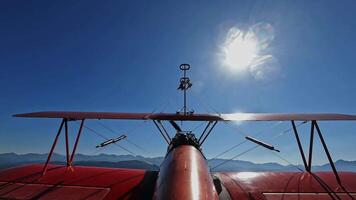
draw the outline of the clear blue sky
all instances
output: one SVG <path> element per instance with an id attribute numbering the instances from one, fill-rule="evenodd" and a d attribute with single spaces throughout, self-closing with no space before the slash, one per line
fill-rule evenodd
<path id="1" fill-rule="evenodd" d="M 9 152 L 25 153 L 32 152 L 47 153 L 59 124 L 59 120 L 21 119 L 11 117 L 11 114 L 47 110 L 149 112 L 153 110 L 174 112 L 181 107 L 181 94 L 176 90 L 180 74 L 178 67 L 180 63 L 190 63 L 192 68 L 189 74 L 194 85 L 189 97 L 189 105 L 197 112 L 212 112 L 212 108 L 222 112 L 332 112 L 356 114 L 356 70 L 355 63 L 356 41 L 355 1 L 299 1 L 293 2 L 279 1 L 172 1 L 78 1 L 0 1 L 0 153 Z M 265 55 L 272 55 L 274 60 L 272 73 L 266 73 L 262 79 L 256 78 L 252 72 L 230 73 L 221 61 L 221 48 L 229 31 L 234 27 L 244 32 L 260 24 L 272 28 Z M 301 163 L 294 139 L 290 133 L 274 139 L 273 137 L 291 125 L 285 122 L 272 128 L 273 123 L 231 123 L 230 125 L 220 124 L 204 146 L 204 152 L 211 157 L 242 141 L 245 134 L 254 135 L 262 131 L 258 137 L 282 150 L 281 154 L 294 163 Z M 166 146 L 150 122 L 100 121 L 116 131 L 118 135 L 125 132 L 133 142 L 144 148 L 144 152 L 127 143 L 121 144 L 140 155 L 149 156 L 165 155 Z M 335 159 L 355 160 L 356 123 L 331 122 L 320 124 Z M 104 153 L 127 154 L 115 146 L 97 152 L 94 146 L 103 140 L 86 130 L 77 152 L 88 154 Z M 258 149 L 240 158 L 257 162 L 281 161 L 266 150 Z M 86 125 L 109 137 L 115 135 L 92 120 Z M 246 144 L 223 157 L 229 158 L 249 148 L 252 144 Z M 326 158 L 321 155 L 314 157 L 316 163 L 326 163 Z M 307 140 L 308 130 L 303 129 L 303 139 Z M 64 153 L 62 142 L 56 152 Z M 243 133 L 237 131 L 236 127 L 243 129 Z"/>

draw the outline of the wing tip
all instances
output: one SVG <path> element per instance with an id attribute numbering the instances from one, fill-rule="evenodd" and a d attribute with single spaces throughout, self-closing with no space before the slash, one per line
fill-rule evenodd
<path id="1" fill-rule="evenodd" d="M 12 117 L 26 117 L 28 113 L 21 113 L 19 114 L 13 114 Z"/>

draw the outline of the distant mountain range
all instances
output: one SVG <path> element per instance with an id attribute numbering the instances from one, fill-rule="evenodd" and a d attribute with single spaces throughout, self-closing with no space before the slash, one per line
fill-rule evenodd
<path id="1" fill-rule="evenodd" d="M 107 154 L 89 155 L 77 154 L 75 157 L 75 165 L 104 167 L 121 168 L 148 169 L 146 170 L 158 170 L 164 158 L 160 157 L 148 158 L 140 156 Z M 282 165 L 278 163 L 267 163 L 259 164 L 247 161 L 235 160 L 231 160 L 211 171 L 236 171 L 234 172 L 243 171 L 297 171 L 298 168 L 303 169 L 302 165 L 295 166 L 291 165 Z M 4 153 L 0 155 L 0 169 L 29 164 L 34 163 L 44 163 L 48 155 L 49 154 L 38 154 L 32 153 L 26 154 Z M 356 161 L 337 160 L 335 163 L 336 167 L 339 171 L 356 171 Z M 64 164 L 66 159 L 65 156 L 54 153 L 52 157 L 51 163 L 60 164 Z M 331 169 L 329 164 L 325 164 L 323 165 L 313 166 L 313 171 L 330 171 Z M 223 159 L 214 159 L 208 161 L 209 166 L 213 167 L 227 160 Z"/>
<path id="2" fill-rule="evenodd" d="M 160 164 L 163 160 L 163 157 L 151 158 L 145 158 L 141 156 L 121 155 L 106 154 L 92 155 L 76 154 L 74 160 L 74 165 L 89 166 L 107 167 L 118 168 L 130 168 L 137 169 L 158 170 Z M 40 154 L 32 153 L 24 154 L 8 153 L 0 154 L 0 169 L 29 164 L 38 163 L 43 163 L 46 161 L 48 154 Z M 51 163 L 56 164 L 65 164 L 66 160 L 66 156 L 54 153 L 51 159 Z"/>

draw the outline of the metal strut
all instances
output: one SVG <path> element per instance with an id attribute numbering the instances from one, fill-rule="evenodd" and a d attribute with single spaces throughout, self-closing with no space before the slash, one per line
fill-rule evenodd
<path id="1" fill-rule="evenodd" d="M 169 135 L 163 125 L 160 120 L 153 120 L 154 123 L 164 139 L 167 143 L 168 144 L 170 144 L 171 140 L 170 136 Z"/>
<path id="2" fill-rule="evenodd" d="M 200 137 L 198 141 L 200 146 L 202 145 L 213 129 L 217 123 L 219 121 L 209 121 L 203 132 Z"/>
<path id="3" fill-rule="evenodd" d="M 46 175 L 45 174 L 47 170 L 48 164 L 51 158 L 56 145 L 60 134 L 62 130 L 63 126 L 65 122 L 65 119 L 63 119 L 60 126 L 54 141 L 52 145 L 51 149 L 48 155 L 46 162 L 42 171 L 42 175 Z"/>
<path id="4" fill-rule="evenodd" d="M 212 121 L 209 121 L 207 125 L 201 135 L 198 140 L 199 142 L 199 144 L 204 135 L 206 131 L 209 127 L 211 125 Z"/>
<path id="5" fill-rule="evenodd" d="M 308 168 L 308 164 L 307 164 L 305 156 L 302 145 L 301 144 L 297 129 L 295 124 L 294 120 L 291 121 L 293 128 L 294 132 L 297 142 L 298 146 L 303 162 L 304 166 L 307 171 Z"/>
<path id="6" fill-rule="evenodd" d="M 68 133 L 69 135 L 68 126 L 68 119 L 64 118 L 63 118 L 53 143 L 52 145 L 46 161 L 43 168 L 42 173 L 42 175 L 45 175 L 46 171 L 47 171 L 48 165 L 53 154 L 55 148 L 57 144 L 58 140 L 63 128 L 64 125 L 65 129 L 65 133 L 66 153 L 66 158 L 67 164 L 66 162 L 67 167 L 71 167 L 73 162 L 75 153 L 77 148 L 84 123 L 84 119 L 82 119 L 82 121 L 80 125 L 76 139 L 73 150 L 71 154 L 69 152 L 69 138 Z"/>
<path id="7" fill-rule="evenodd" d="M 309 149 L 309 153 L 308 166 L 307 171 L 309 172 L 311 171 L 312 159 L 313 150 L 314 136 L 314 124 L 312 123 L 311 122 L 310 138 Z"/>
<path id="8" fill-rule="evenodd" d="M 338 183 L 341 185 L 341 180 L 339 176 L 333 161 L 329 152 L 326 144 L 324 140 L 320 129 L 316 121 L 312 121 L 312 124 L 313 122 L 315 128 L 316 128 L 318 134 L 321 142 L 323 146 L 325 152 L 328 158 L 328 160 L 331 166 Z"/>
<path id="9" fill-rule="evenodd" d="M 78 143 L 79 143 L 79 139 L 81 135 L 83 126 L 84 124 L 84 120 L 86 119 L 82 119 L 81 122 L 77 135 L 73 150 L 71 154 L 70 161 L 69 163 L 71 167 L 72 165 L 72 164 L 74 157 L 77 147 Z"/>
<path id="10" fill-rule="evenodd" d="M 333 171 L 335 177 L 340 186 L 341 184 L 341 180 L 339 176 L 333 161 L 332 158 L 325 141 L 322 135 L 322 133 L 318 125 L 316 120 L 312 120 L 311 122 L 310 139 L 309 147 L 309 151 L 308 164 L 301 144 L 297 130 L 297 129 L 293 120 L 291 120 L 294 132 L 298 145 L 298 147 L 302 157 L 304 166 L 307 172 L 311 172 L 312 160 L 313 153 L 314 133 L 314 129 L 316 129 L 326 155 L 327 155 L 328 160 L 331 167 Z"/>
<path id="11" fill-rule="evenodd" d="M 66 162 L 67 167 L 71 165 L 68 163 L 70 163 L 69 146 L 68 131 L 68 121 L 69 120 L 65 119 L 65 134 L 66 150 L 66 158 L 67 164 Z"/>

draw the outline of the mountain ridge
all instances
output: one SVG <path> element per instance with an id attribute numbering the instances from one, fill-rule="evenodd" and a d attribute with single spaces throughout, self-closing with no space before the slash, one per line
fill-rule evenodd
<path id="1" fill-rule="evenodd" d="M 76 154 L 74 165 L 93 166 L 103 167 L 124 168 L 129 168 L 153 170 L 158 170 L 160 165 L 163 161 L 165 157 L 149 157 L 126 155 L 106 154 L 102 154 L 94 155 Z M 264 163 L 254 163 L 249 161 L 237 160 L 232 160 L 216 168 L 211 168 L 211 171 L 223 171 L 227 172 L 236 171 L 297 171 L 305 167 L 301 165 L 284 165 L 272 162 Z M 36 163 L 43 163 L 46 161 L 48 154 L 46 153 L 42 154 L 36 153 L 19 154 L 11 152 L 12 153 L 4 153 L 0 154 L 0 169 L 17 166 L 20 165 Z M 339 171 L 356 171 L 356 161 L 349 161 L 340 159 L 334 162 L 336 167 Z M 53 153 L 51 163 L 64 164 L 66 159 L 64 155 Z M 329 163 L 321 165 L 313 166 L 312 171 L 332 171 Z M 207 164 L 211 167 L 213 167 L 228 160 L 224 159 L 210 159 Z"/>

